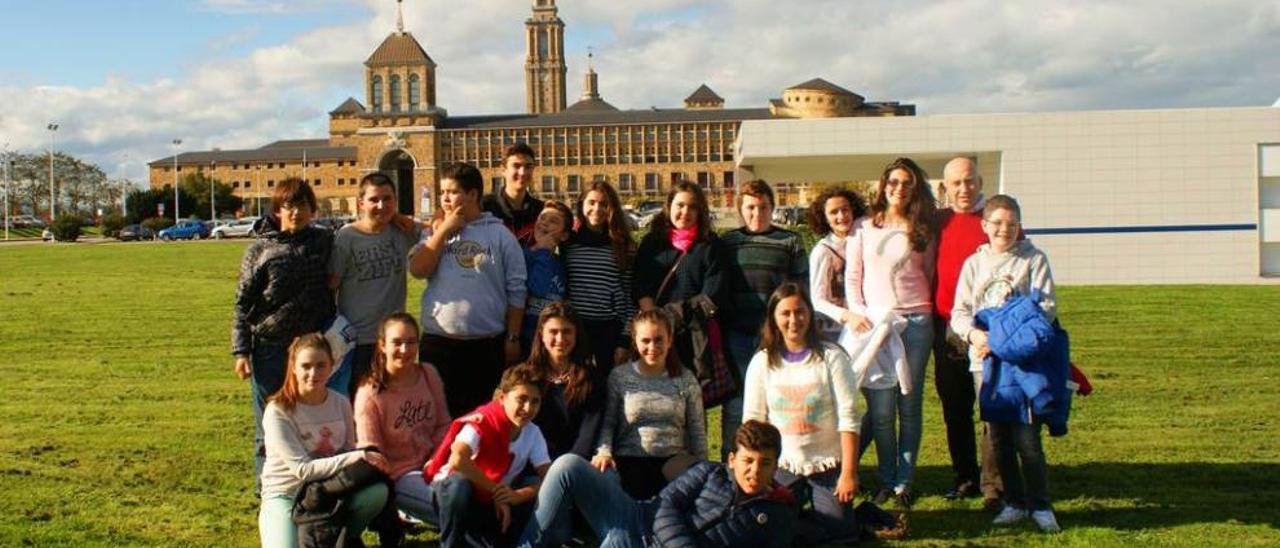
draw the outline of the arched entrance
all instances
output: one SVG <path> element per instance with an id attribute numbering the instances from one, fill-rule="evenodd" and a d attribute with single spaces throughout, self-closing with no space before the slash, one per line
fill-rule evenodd
<path id="1" fill-rule="evenodd" d="M 410 216 L 414 216 L 414 199 L 416 195 L 415 191 L 414 178 L 415 160 L 403 149 L 390 151 L 384 155 L 379 164 L 378 168 L 396 182 L 396 190 L 398 198 L 398 209 L 400 213 Z"/>

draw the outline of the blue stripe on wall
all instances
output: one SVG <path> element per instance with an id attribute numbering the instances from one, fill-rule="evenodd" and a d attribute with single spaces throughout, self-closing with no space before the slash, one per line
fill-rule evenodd
<path id="1" fill-rule="evenodd" d="M 1023 231 L 1028 235 L 1067 235 L 1090 234 L 1156 233 L 1177 232 L 1252 231 L 1258 230 L 1258 224 L 1208 224 L 1206 225 L 1167 225 L 1133 226 L 1076 227 L 1046 228 L 1029 228 Z"/>

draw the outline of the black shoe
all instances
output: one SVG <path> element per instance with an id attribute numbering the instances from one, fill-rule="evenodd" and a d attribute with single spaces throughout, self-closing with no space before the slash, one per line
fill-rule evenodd
<path id="1" fill-rule="evenodd" d="M 888 501 L 892 499 L 894 495 L 893 491 L 887 488 L 881 488 L 876 493 L 872 499 L 873 503 L 878 506 L 884 506 Z"/>
<path id="2" fill-rule="evenodd" d="M 914 498 L 909 489 L 905 489 L 895 495 L 897 504 L 905 509 L 910 509 L 914 503 Z"/>
<path id="3" fill-rule="evenodd" d="M 957 485 L 950 490 L 943 494 L 943 498 L 947 500 L 954 500 L 968 498 L 975 498 L 981 495 L 980 489 L 973 482 L 964 482 Z"/>

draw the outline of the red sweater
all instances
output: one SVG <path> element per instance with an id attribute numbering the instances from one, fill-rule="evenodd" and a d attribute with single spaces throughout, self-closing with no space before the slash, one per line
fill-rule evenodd
<path id="1" fill-rule="evenodd" d="M 988 242 L 988 238 L 982 228 L 981 210 L 970 213 L 958 213 L 948 208 L 940 213 L 938 225 L 941 229 L 937 254 L 934 296 L 934 312 L 949 322 L 956 289 L 961 269 L 965 261 L 981 245 Z"/>

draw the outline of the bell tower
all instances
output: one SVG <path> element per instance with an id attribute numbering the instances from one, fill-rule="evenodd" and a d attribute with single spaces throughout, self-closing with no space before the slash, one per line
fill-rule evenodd
<path id="1" fill-rule="evenodd" d="M 527 55 L 526 60 L 526 99 L 527 111 L 536 115 L 563 111 L 566 106 L 566 93 L 565 88 L 566 70 L 563 39 L 564 23 L 558 16 L 555 0 L 533 0 L 532 15 L 526 22 Z"/>

